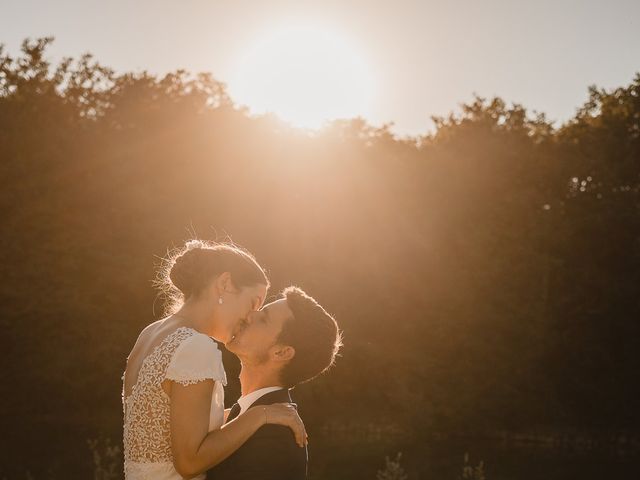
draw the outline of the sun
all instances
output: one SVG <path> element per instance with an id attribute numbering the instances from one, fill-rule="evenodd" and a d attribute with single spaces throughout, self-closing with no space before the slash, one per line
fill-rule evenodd
<path id="1" fill-rule="evenodd" d="M 230 96 L 238 103 L 247 106 L 252 113 L 274 112 L 282 119 L 297 127 L 317 129 L 327 121 L 338 118 L 369 117 L 374 97 L 374 78 L 365 57 L 343 36 L 334 31 L 325 28 L 296 26 L 277 29 L 258 38 L 255 44 L 239 57 L 228 84 Z"/>

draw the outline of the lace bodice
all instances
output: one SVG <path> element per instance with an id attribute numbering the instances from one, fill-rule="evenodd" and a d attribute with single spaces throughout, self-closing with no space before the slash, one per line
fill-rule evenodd
<path id="1" fill-rule="evenodd" d="M 131 393 L 126 399 L 123 386 L 125 477 L 130 478 L 153 478 L 152 474 L 142 476 L 130 474 L 132 464 L 164 464 L 165 469 L 173 470 L 172 461 L 170 426 L 170 399 L 162 387 L 162 383 L 166 378 L 184 385 L 192 384 L 208 379 L 215 380 L 210 419 L 209 430 L 219 428 L 223 422 L 224 408 L 223 387 L 226 383 L 226 378 L 219 349 L 214 341 L 207 336 L 187 327 L 180 327 L 169 335 L 144 359 Z"/>

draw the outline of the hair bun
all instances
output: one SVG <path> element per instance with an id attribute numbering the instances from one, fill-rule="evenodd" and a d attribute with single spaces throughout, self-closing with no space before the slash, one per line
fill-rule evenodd
<path id="1" fill-rule="evenodd" d="M 185 244 L 185 253 L 188 251 L 198 248 L 204 248 L 205 246 L 204 242 L 200 240 L 196 239 L 188 240 Z"/>
<path id="2" fill-rule="evenodd" d="M 204 256 L 206 252 L 205 246 L 203 242 L 198 240 L 190 240 L 185 246 L 184 252 L 175 259 L 169 275 L 170 279 L 174 286 L 180 290 L 186 298 L 197 289 L 201 282 L 201 278 L 203 273 Z"/>

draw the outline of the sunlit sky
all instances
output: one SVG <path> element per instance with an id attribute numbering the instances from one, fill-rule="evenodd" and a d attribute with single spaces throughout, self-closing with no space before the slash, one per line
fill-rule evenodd
<path id="1" fill-rule="evenodd" d="M 296 124 L 313 127 L 328 118 L 362 116 L 375 125 L 394 121 L 394 131 L 402 135 L 422 134 L 432 129 L 431 115 L 446 115 L 475 94 L 500 97 L 544 113 L 559 122 L 569 119 L 586 98 L 588 84 L 610 88 L 628 84 L 640 69 L 640 0 L 462 0 L 384 1 L 364 0 L 282 1 L 210 0 L 57 0 L 11 0 L 3 2 L 0 17 L 0 40 L 11 53 L 17 53 L 23 38 L 52 35 L 57 39 L 49 51 L 51 61 L 91 51 L 101 63 L 120 71 L 147 71 L 160 74 L 180 68 L 194 72 L 207 70 L 226 84 L 233 99 L 258 113 L 270 109 Z"/>

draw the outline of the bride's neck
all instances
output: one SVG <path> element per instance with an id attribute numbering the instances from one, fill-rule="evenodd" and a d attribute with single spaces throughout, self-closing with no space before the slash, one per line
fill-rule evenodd
<path id="1" fill-rule="evenodd" d="M 209 306 L 205 305 L 201 302 L 192 301 L 188 301 L 172 316 L 176 319 L 179 326 L 184 326 L 192 328 L 200 332 L 214 337 L 213 326 L 211 320 L 211 310 Z"/>

